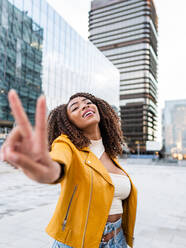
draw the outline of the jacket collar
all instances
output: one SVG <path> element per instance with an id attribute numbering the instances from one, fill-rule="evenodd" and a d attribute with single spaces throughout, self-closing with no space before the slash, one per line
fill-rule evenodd
<path id="1" fill-rule="evenodd" d="M 111 179 L 109 174 L 107 170 L 100 160 L 97 157 L 94 153 L 92 153 L 89 147 L 84 147 L 80 149 L 79 150 L 87 152 L 87 155 L 85 160 L 85 164 L 90 167 L 96 171 L 109 183 L 114 186 Z"/>
<path id="2" fill-rule="evenodd" d="M 79 150 L 87 152 L 87 155 L 85 160 L 85 164 L 97 171 L 107 182 L 114 186 L 112 182 L 111 178 L 107 170 L 100 160 L 91 152 L 89 147 L 84 147 L 80 149 Z M 130 179 L 129 175 L 127 173 L 119 164 L 116 158 L 112 158 L 113 162 L 123 171 L 124 171 L 129 178 Z M 60 138 L 64 139 L 62 140 L 72 145 L 72 143 L 68 137 L 67 135 L 61 135 Z"/>
<path id="3" fill-rule="evenodd" d="M 112 181 L 109 174 L 107 170 L 100 160 L 94 155 L 95 154 L 91 152 L 89 148 L 88 154 L 86 158 L 85 163 L 87 165 L 99 173 L 106 181 L 112 185 L 113 185 Z"/>

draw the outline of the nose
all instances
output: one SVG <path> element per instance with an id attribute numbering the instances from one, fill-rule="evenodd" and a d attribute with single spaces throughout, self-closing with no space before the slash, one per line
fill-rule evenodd
<path id="1" fill-rule="evenodd" d="M 81 103 L 80 101 L 79 107 L 81 110 L 85 110 L 88 106 L 86 102 L 82 101 Z"/>
<path id="2" fill-rule="evenodd" d="M 88 106 L 87 104 L 83 103 L 81 108 L 83 109 L 81 110 L 85 110 Z"/>

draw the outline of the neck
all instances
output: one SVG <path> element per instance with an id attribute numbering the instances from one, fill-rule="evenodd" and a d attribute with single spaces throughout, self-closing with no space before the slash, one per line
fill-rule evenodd
<path id="1" fill-rule="evenodd" d="M 97 140 L 101 139 L 101 133 L 99 127 L 100 126 L 95 126 L 93 127 L 92 127 L 86 130 L 83 131 L 85 132 L 83 132 L 86 137 L 91 140 Z"/>

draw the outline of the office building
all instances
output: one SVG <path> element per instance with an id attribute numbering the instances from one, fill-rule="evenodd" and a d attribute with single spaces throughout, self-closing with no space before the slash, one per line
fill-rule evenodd
<path id="1" fill-rule="evenodd" d="M 37 97 L 43 92 L 47 98 L 47 108 L 50 110 L 60 104 L 66 103 L 71 94 L 78 92 L 88 92 L 104 99 L 117 108 L 119 107 L 119 72 L 107 58 L 90 42 L 83 39 L 45 0 L 0 0 L 0 75 L 0 125 L 1 129 L 0 133 L 13 126 L 13 118 L 11 114 L 7 99 L 7 94 L 10 88 L 16 89 L 23 103 L 23 105 L 32 123 L 34 123 L 35 107 Z"/>
<path id="2" fill-rule="evenodd" d="M 165 106 L 162 113 L 162 128 L 163 144 L 166 156 L 168 157 L 170 156 L 174 158 L 181 159 L 183 158 L 186 159 L 186 100 L 171 100 L 165 102 Z"/>
<path id="3" fill-rule="evenodd" d="M 8 89 L 15 88 L 21 98 L 23 105 L 27 112 L 29 118 L 32 123 L 34 122 L 35 105 L 37 97 L 41 94 L 42 88 L 41 84 L 42 60 L 42 52 L 41 48 L 43 43 L 43 29 L 29 17 L 25 11 L 21 10 L 9 2 L 7 1 L 0 0 L 0 112 L 1 126 L 10 127 L 12 123 L 13 118 L 10 112 L 7 97 Z"/>
<path id="4" fill-rule="evenodd" d="M 91 3 L 91 9 L 89 13 L 89 30 L 90 34 L 89 38 L 93 43 L 120 71 L 120 111 L 122 123 L 122 128 L 131 152 L 137 152 L 137 147 L 140 147 L 140 153 L 146 153 L 146 141 L 153 141 L 156 139 L 157 117 L 157 17 L 155 7 L 152 0 L 93 0 Z"/>

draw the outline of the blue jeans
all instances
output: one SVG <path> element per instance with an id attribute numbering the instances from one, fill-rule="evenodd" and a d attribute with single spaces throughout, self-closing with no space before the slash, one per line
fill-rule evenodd
<path id="1" fill-rule="evenodd" d="M 117 234 L 107 242 L 105 242 L 101 241 L 99 248 L 127 248 L 127 245 L 125 237 L 123 233 L 123 232 L 122 228 L 118 234 Z M 104 230 L 103 235 L 107 234 L 115 230 L 121 226 L 122 219 L 121 218 L 115 222 L 107 222 L 107 223 Z"/>
<path id="2" fill-rule="evenodd" d="M 111 239 L 107 242 L 105 242 L 101 241 L 99 247 L 100 248 L 127 248 L 127 245 L 125 237 L 123 233 L 123 232 L 122 228 L 118 234 L 117 234 Z M 121 226 L 121 218 L 115 222 L 107 222 L 107 223 L 104 230 L 103 235 L 104 235 L 114 230 L 115 230 Z M 53 245 L 52 248 L 73 248 L 69 246 L 55 240 Z"/>
<path id="3" fill-rule="evenodd" d="M 73 248 L 60 242 L 55 240 L 52 246 L 52 248 Z"/>

